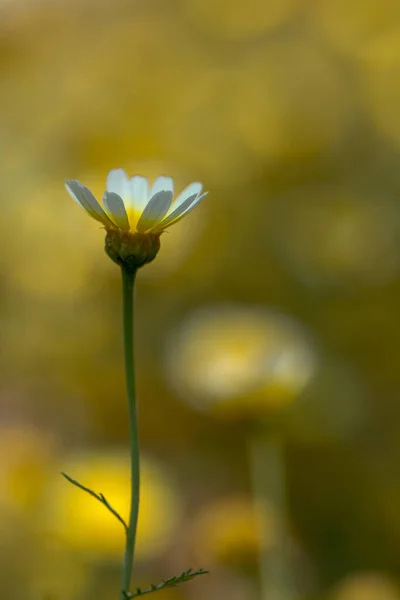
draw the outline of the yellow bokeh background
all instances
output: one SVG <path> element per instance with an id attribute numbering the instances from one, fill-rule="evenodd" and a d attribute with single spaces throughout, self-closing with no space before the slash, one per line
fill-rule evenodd
<path id="1" fill-rule="evenodd" d="M 0 597 L 9 600 L 107 600 L 118 597 L 124 530 L 102 505 L 62 479 L 61 470 L 102 494 L 127 518 L 129 479 L 127 456 L 129 437 L 122 357 L 120 273 L 104 252 L 104 230 L 73 203 L 64 188 L 64 179 L 78 179 L 101 198 L 108 169 L 118 168 L 153 179 L 162 173 L 173 176 L 178 192 L 192 181 L 201 181 L 210 194 L 196 210 L 162 236 L 158 259 L 139 273 L 136 298 L 136 366 L 143 468 L 141 518 L 134 584 L 145 586 L 189 568 L 211 568 L 212 574 L 163 593 L 165 600 L 255 600 L 283 588 L 285 600 L 394 600 L 399 597 L 400 495 L 399 477 L 400 201 L 400 3 L 396 0 L 231 0 L 98 0 L 16 0 L 0 4 L 0 336 Z M 250 462 L 253 450 L 278 439 L 278 468 L 269 456 L 260 456 L 257 477 Z M 257 518 L 259 492 L 273 499 L 262 524 Z"/>

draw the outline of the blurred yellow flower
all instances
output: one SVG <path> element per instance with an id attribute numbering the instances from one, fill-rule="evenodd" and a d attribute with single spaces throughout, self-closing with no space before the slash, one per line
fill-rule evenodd
<path id="1" fill-rule="evenodd" d="M 360 573 L 353 573 L 337 584 L 328 596 L 329 600 L 400 600 L 400 589 L 396 583 L 390 578 L 382 574 L 371 572 Z"/>
<path id="2" fill-rule="evenodd" d="M 266 308 L 226 305 L 220 305 L 198 310 L 181 324 L 180 328 L 171 335 L 166 352 L 166 371 L 168 379 L 182 397 L 192 399 L 197 406 L 224 414 L 261 413 L 270 407 L 288 404 L 298 395 L 314 374 L 316 359 L 312 343 L 307 335 L 296 321 L 287 316 Z"/>
<path id="3" fill-rule="evenodd" d="M 230 496 L 226 498 L 221 498 L 206 506 L 196 521 L 193 532 L 193 540 L 196 550 L 196 554 L 204 560 L 204 557 L 209 557 L 221 563 L 238 564 L 254 564 L 261 547 L 265 549 L 270 547 L 276 542 L 273 512 L 265 505 L 257 508 L 252 500 L 244 496 Z M 266 537 L 261 539 L 261 530 Z M 261 517 L 264 521 L 261 527 Z"/>
<path id="4" fill-rule="evenodd" d="M 48 530 L 72 548 L 86 553 L 97 559 L 119 560 L 124 546 L 124 533 L 122 525 L 108 511 L 102 504 L 58 475 L 49 487 L 47 494 L 48 503 L 45 508 L 43 516 Z M 163 552 L 168 546 L 180 518 L 181 508 L 172 483 L 162 468 L 144 457 L 141 464 L 141 490 L 137 548 L 136 554 L 139 559 L 146 559 Z M 62 462 L 62 470 L 85 486 L 102 493 L 123 518 L 127 519 L 129 504 L 129 456 L 123 452 L 91 452 L 74 455 Z"/>

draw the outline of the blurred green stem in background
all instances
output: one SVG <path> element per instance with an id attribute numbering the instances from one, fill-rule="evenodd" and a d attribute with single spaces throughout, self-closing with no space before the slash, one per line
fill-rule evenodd
<path id="1" fill-rule="evenodd" d="M 126 544 L 122 578 L 120 599 L 124 600 L 130 587 L 133 565 L 138 518 L 139 506 L 140 476 L 137 406 L 135 387 L 134 348 L 134 290 L 136 270 L 122 266 L 123 298 L 123 326 L 124 348 L 126 383 L 128 403 L 130 434 L 131 485 L 130 515 L 126 532 Z"/>
<path id="2" fill-rule="evenodd" d="M 259 557 L 261 592 L 261 600 L 292 600 L 293 593 L 288 554 L 288 514 L 286 484 L 284 452 L 284 442 L 278 433 L 267 433 L 261 437 L 255 437 L 250 444 L 250 456 L 253 492 L 256 512 L 259 518 L 260 536 L 260 553 Z"/>

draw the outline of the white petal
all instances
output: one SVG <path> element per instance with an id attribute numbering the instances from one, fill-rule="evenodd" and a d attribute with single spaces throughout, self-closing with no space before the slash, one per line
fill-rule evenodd
<path id="1" fill-rule="evenodd" d="M 125 202 L 125 198 L 129 195 L 130 189 L 129 180 L 124 170 L 122 169 L 114 169 L 109 172 L 107 176 L 106 189 L 108 192 L 112 192 L 118 194 Z"/>
<path id="2" fill-rule="evenodd" d="M 147 178 L 140 176 L 135 176 L 130 179 L 130 194 L 132 201 L 131 207 L 138 212 L 142 212 L 147 204 L 149 200 L 149 184 Z"/>
<path id="3" fill-rule="evenodd" d="M 176 209 L 171 212 L 158 224 L 157 229 L 162 229 L 173 221 L 189 208 L 196 199 L 198 194 L 194 194 L 185 199 Z"/>
<path id="4" fill-rule="evenodd" d="M 194 182 L 189 185 L 178 195 L 173 204 L 171 208 L 174 210 L 179 206 L 189 197 L 195 194 L 200 195 L 203 185 L 199 182 Z"/>
<path id="5" fill-rule="evenodd" d="M 170 220 L 171 213 L 164 222 L 161 222 L 157 228 L 157 231 L 165 228 L 179 221 L 193 210 L 208 194 L 208 192 L 204 192 L 201 196 L 197 196 L 192 202 L 188 208 L 182 212 L 176 217 Z"/>
<path id="6" fill-rule="evenodd" d="M 107 226 L 114 226 L 114 224 L 104 211 L 89 189 L 76 180 L 66 180 L 66 189 L 74 200 L 82 207 L 95 219 L 101 222 Z"/>
<path id="7" fill-rule="evenodd" d="M 160 191 L 171 191 L 173 195 L 174 190 L 174 186 L 172 178 L 163 176 L 159 176 L 155 181 L 152 187 L 150 197 L 152 197 L 157 193 Z"/>
<path id="8" fill-rule="evenodd" d="M 129 231 L 130 227 L 128 218 L 123 201 L 119 195 L 115 193 L 111 192 L 105 191 L 103 198 L 103 203 L 106 209 L 111 216 L 114 222 L 124 231 Z"/>
<path id="9" fill-rule="evenodd" d="M 172 201 L 172 191 L 160 191 L 151 198 L 141 216 L 136 227 L 138 232 L 144 232 L 151 228 L 156 226 L 163 218 L 167 213 Z"/>

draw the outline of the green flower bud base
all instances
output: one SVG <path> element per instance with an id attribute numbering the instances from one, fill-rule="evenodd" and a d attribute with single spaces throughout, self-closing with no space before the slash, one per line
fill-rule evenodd
<path id="1" fill-rule="evenodd" d="M 107 230 L 105 242 L 105 250 L 108 256 L 117 264 L 132 272 L 154 260 L 160 248 L 160 233 L 136 233 L 124 232 L 120 230 Z"/>

